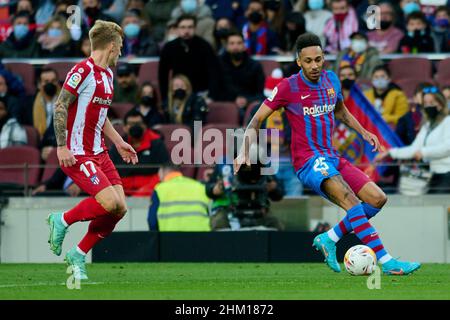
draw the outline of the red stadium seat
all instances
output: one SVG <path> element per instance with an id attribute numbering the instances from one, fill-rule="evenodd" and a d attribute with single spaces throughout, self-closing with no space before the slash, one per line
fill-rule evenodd
<path id="1" fill-rule="evenodd" d="M 158 85 L 158 73 L 159 61 L 151 61 L 145 63 L 140 66 L 138 74 L 138 81 L 141 85 L 144 82 L 148 81 L 155 85 Z"/>
<path id="2" fill-rule="evenodd" d="M 391 77 L 394 82 L 401 79 L 410 79 L 414 78 L 423 80 L 432 78 L 432 64 L 428 59 L 422 58 L 410 57 L 402 58 L 390 60 L 389 67 L 391 73 Z"/>
<path id="3" fill-rule="evenodd" d="M 196 141 L 194 148 L 194 152 L 199 153 L 202 159 L 202 163 L 210 163 L 214 162 L 226 154 L 227 142 L 226 137 L 227 133 L 227 129 L 235 129 L 238 127 L 226 124 L 210 124 L 212 125 L 207 125 L 202 128 L 202 133 L 195 137 Z M 216 143 L 221 143 L 221 151 L 219 146 L 218 154 L 217 152 Z M 202 157 L 206 156 L 210 156 L 214 159 L 211 160 L 205 159 Z M 205 155 L 205 150 L 207 147 L 208 149 Z M 221 140 L 216 140 L 220 137 Z M 218 134 L 220 131 L 220 136 Z"/>
<path id="4" fill-rule="evenodd" d="M 2 149 L 0 149 L 0 166 L 17 166 L 14 168 L 10 168 L 4 167 L 0 168 L 0 183 L 9 183 L 13 184 L 34 186 L 39 183 L 40 169 L 38 166 L 40 165 L 40 153 L 38 149 L 28 146 L 15 146 Z M 25 170 L 25 164 L 32 167 Z"/>
<path id="5" fill-rule="evenodd" d="M 58 168 L 59 166 L 59 161 L 57 155 L 57 148 L 54 148 L 49 154 L 47 159 L 46 162 L 44 170 L 42 175 L 41 182 L 44 182 L 50 178 Z"/>
<path id="6" fill-rule="evenodd" d="M 209 111 L 206 120 L 207 124 L 229 124 L 235 126 L 239 126 L 239 110 L 236 104 L 231 102 L 222 102 L 216 101 L 218 102 L 213 102 L 208 105 Z"/>
<path id="7" fill-rule="evenodd" d="M 436 76 L 436 83 L 438 83 L 440 87 L 446 86 L 450 85 L 450 57 L 439 62 L 437 69 Z"/>
<path id="8" fill-rule="evenodd" d="M 6 69 L 13 73 L 21 79 L 23 83 L 26 90 L 26 93 L 30 95 L 34 94 L 36 90 L 35 87 L 35 71 L 34 66 L 28 63 L 5 63 L 4 65 Z"/>
<path id="9" fill-rule="evenodd" d="M 111 106 L 111 110 L 115 119 L 121 119 L 123 120 L 125 116 L 134 106 L 132 103 L 112 103 Z"/>
<path id="10" fill-rule="evenodd" d="M 70 71 L 72 67 L 76 65 L 76 63 L 72 62 L 51 62 L 43 67 L 55 69 L 58 74 L 58 78 L 61 83 L 64 82 L 68 72 Z"/>
<path id="11" fill-rule="evenodd" d="M 414 95 L 414 92 L 418 84 L 424 82 L 429 82 L 433 84 L 435 82 L 431 79 L 421 78 L 423 79 L 411 78 L 406 78 L 404 79 L 400 79 L 394 82 L 402 89 L 402 90 L 408 98 L 408 99 L 412 99 Z"/>
<path id="12" fill-rule="evenodd" d="M 23 125 L 24 129 L 26 130 L 27 140 L 27 145 L 37 148 L 39 147 L 40 141 L 39 133 L 35 127 L 27 125 Z"/>
<path id="13" fill-rule="evenodd" d="M 171 137 L 173 132 L 177 129 L 186 129 L 190 137 L 191 135 L 191 131 L 189 127 L 185 125 L 177 124 L 158 124 L 160 125 L 156 125 L 151 129 L 153 129 L 161 134 L 165 144 L 169 152 L 170 153 L 172 149 L 175 145 L 179 143 L 179 141 L 171 141 Z"/>
<path id="14" fill-rule="evenodd" d="M 264 72 L 264 73 L 266 77 L 271 75 L 272 71 L 277 68 L 281 68 L 279 62 L 278 62 L 274 60 L 259 60 L 259 61 L 262 65 Z"/>

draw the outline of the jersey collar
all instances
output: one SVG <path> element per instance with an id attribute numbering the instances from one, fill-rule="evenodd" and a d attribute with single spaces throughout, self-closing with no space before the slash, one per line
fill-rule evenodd
<path id="1" fill-rule="evenodd" d="M 312 87 L 317 87 L 321 85 L 321 83 L 323 71 L 321 73 L 319 81 L 320 82 L 314 83 L 310 81 L 304 76 L 302 68 L 299 73 L 302 80 L 308 85 Z"/>

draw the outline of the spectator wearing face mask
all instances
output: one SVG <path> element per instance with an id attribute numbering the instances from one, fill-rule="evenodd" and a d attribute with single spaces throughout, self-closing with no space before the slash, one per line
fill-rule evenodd
<path id="1" fill-rule="evenodd" d="M 250 55 L 269 55 L 277 54 L 280 48 L 278 40 L 275 32 L 271 30 L 266 20 L 263 3 L 257 0 L 251 0 L 246 10 L 245 15 L 248 21 L 243 27 L 242 32 L 244 36 L 244 40 L 247 51 Z"/>
<path id="2" fill-rule="evenodd" d="M 170 123 L 183 124 L 193 128 L 194 124 L 194 121 L 205 121 L 208 110 L 205 100 L 200 96 L 194 93 L 190 81 L 186 76 L 178 74 L 174 76 L 170 82 L 169 87 L 168 98 L 163 108 L 167 114 L 166 118 L 169 119 Z"/>
<path id="3" fill-rule="evenodd" d="M 123 42 L 122 55 L 129 58 L 135 57 L 150 56 L 157 56 L 159 53 L 159 46 L 154 40 L 152 36 L 137 12 L 133 10 L 129 10 L 125 15 L 123 19 L 121 24 L 125 37 Z"/>
<path id="4" fill-rule="evenodd" d="M 144 82 L 141 87 L 139 93 L 138 102 L 135 108 L 138 111 L 144 116 L 144 122 L 148 128 L 150 128 L 158 124 L 162 124 L 166 122 L 164 117 L 164 113 L 159 103 L 157 96 L 157 92 L 155 88 L 152 84 L 148 82 Z"/>
<path id="5" fill-rule="evenodd" d="M 395 27 L 396 20 L 396 16 L 394 8 L 390 2 L 383 2 L 379 4 L 380 12 L 380 29 L 376 29 L 367 33 L 367 36 L 369 41 L 369 45 L 377 49 L 380 54 L 388 54 L 395 53 L 399 46 L 400 41 L 404 37 L 404 33 L 399 28 Z"/>
<path id="6" fill-rule="evenodd" d="M 65 19 L 61 16 L 54 16 L 46 25 L 43 30 L 43 33 L 39 36 L 38 41 L 40 45 L 40 57 L 51 57 L 55 58 L 62 57 L 69 57 L 73 55 L 73 50 L 70 33 L 68 28 L 67 28 Z"/>
<path id="7" fill-rule="evenodd" d="M 420 0 L 400 0 L 399 4 L 400 10 L 398 13 L 398 17 L 396 26 L 403 29 L 403 31 L 406 31 L 406 20 L 407 16 L 414 12 L 421 12 Z"/>
<path id="8" fill-rule="evenodd" d="M 432 176 L 429 186 L 430 188 L 429 193 L 450 193 L 450 119 L 447 108 L 445 98 L 437 87 L 429 87 L 423 89 L 423 108 L 425 120 L 417 136 L 410 146 L 399 148 L 393 148 L 385 152 L 379 153 L 376 158 L 379 161 L 389 157 L 396 159 L 413 159 L 417 161 L 424 161 L 429 163 Z"/>
<path id="9" fill-rule="evenodd" d="M 292 55 L 295 51 L 295 43 L 297 39 L 301 34 L 305 33 L 305 19 L 300 12 L 291 12 L 286 15 L 284 30 L 281 35 L 279 39 L 280 39 L 280 46 L 283 51 L 279 51 L 280 54 Z"/>
<path id="10" fill-rule="evenodd" d="M 18 1 L 17 2 L 16 13 L 22 12 L 26 12 L 29 14 L 30 20 L 30 25 L 31 29 L 34 29 L 36 26 L 35 18 L 34 17 L 36 12 L 33 6 L 33 2 L 30 0 L 20 0 Z"/>
<path id="11" fill-rule="evenodd" d="M 351 44 L 349 48 L 345 49 L 339 53 L 336 59 L 335 66 L 336 74 L 340 68 L 349 65 L 355 69 L 358 79 L 369 80 L 375 67 L 382 64 L 382 62 L 379 57 L 378 52 L 375 48 L 369 47 L 367 37 L 364 33 L 356 32 L 350 36 Z"/>
<path id="12" fill-rule="evenodd" d="M 406 54 L 425 53 L 431 53 L 435 52 L 434 41 L 429 32 L 429 30 L 425 16 L 422 12 L 414 12 L 407 16 L 406 23 L 407 33 L 400 42 L 398 52 Z"/>
<path id="13" fill-rule="evenodd" d="M 168 152 L 159 134 L 147 127 L 145 123 L 143 115 L 139 112 L 133 109 L 127 113 L 124 119 L 124 130 L 127 135 L 123 138 L 136 150 L 139 164 L 146 165 L 156 165 L 152 167 L 127 166 L 121 155 L 118 152 L 115 146 L 111 147 L 110 156 L 112 161 L 116 165 L 123 184 L 124 191 L 127 196 L 147 196 L 151 195 L 155 186 L 159 181 L 158 171 L 160 165 L 167 162 L 169 158 Z"/>
<path id="14" fill-rule="evenodd" d="M 195 34 L 200 37 L 207 41 L 210 45 L 214 46 L 214 36 L 213 34 L 215 22 L 212 16 L 212 12 L 210 8 L 205 4 L 201 4 L 200 0 L 180 0 L 180 5 L 174 8 L 171 14 L 171 18 L 175 20 L 181 16 L 186 14 L 195 16 L 197 20 Z"/>
<path id="15" fill-rule="evenodd" d="M 215 46 L 214 47 L 217 54 L 220 55 L 224 53 L 225 51 L 227 38 L 230 33 L 231 32 L 235 30 L 234 26 L 231 21 L 227 18 L 220 18 L 216 21 L 214 29 L 214 37 L 215 43 L 214 41 Z"/>
<path id="16" fill-rule="evenodd" d="M 327 22 L 334 15 L 325 7 L 325 0 L 307 0 L 307 4 L 305 14 L 304 12 L 304 17 L 306 21 L 306 30 L 309 32 L 315 33 L 320 39 L 323 46 L 325 47 L 326 43 L 325 38 L 325 26 Z"/>
<path id="17" fill-rule="evenodd" d="M 4 42 L 0 43 L 0 58 L 34 58 L 38 57 L 39 51 L 39 46 L 36 40 L 35 34 L 34 30 L 30 30 L 30 17 L 28 12 L 18 12 L 13 18 L 12 23 L 13 27 L 13 31 L 10 35 Z"/>
<path id="18" fill-rule="evenodd" d="M 117 75 L 115 79 L 116 83 L 114 87 L 114 101 L 120 103 L 132 103 L 134 104 L 137 100 L 139 86 L 137 82 L 137 78 L 132 64 L 126 63 L 120 63 L 117 67 Z"/>
<path id="19" fill-rule="evenodd" d="M 328 53 L 335 54 L 351 46 L 350 36 L 354 33 L 358 31 L 358 20 L 355 11 L 348 1 L 349 0 L 331 0 L 331 4 L 330 4 L 333 15 L 333 17 L 328 20 L 325 26 L 325 32 L 326 44 L 325 51 Z"/>
<path id="20" fill-rule="evenodd" d="M 338 73 L 341 84 L 344 101 L 349 97 L 351 88 L 352 88 L 355 83 L 356 79 L 356 72 L 352 66 L 348 65 L 339 69 L 339 73 Z"/>
<path id="21" fill-rule="evenodd" d="M 263 69 L 260 63 L 254 60 L 247 54 L 242 33 L 235 32 L 230 34 L 227 38 L 226 52 L 220 57 L 225 83 L 225 88 L 227 100 L 234 101 L 240 109 L 241 122 L 243 119 L 247 106 L 252 102 L 264 98 L 263 92 L 264 88 L 265 77 Z"/>
<path id="22" fill-rule="evenodd" d="M 4 98 L 0 97 L 0 149 L 12 146 L 19 145 L 25 145 L 27 142 L 27 137 L 25 129 L 21 126 L 15 118 L 10 116 L 6 102 Z"/>
<path id="23" fill-rule="evenodd" d="M 445 6 L 441 6 L 437 8 L 435 13 L 432 32 L 431 35 L 434 41 L 434 46 L 437 52 L 450 52 L 450 8 Z"/>
<path id="24" fill-rule="evenodd" d="M 390 73 L 389 69 L 385 66 L 377 66 L 372 73 L 372 82 L 373 88 L 370 89 L 364 92 L 365 95 L 375 108 L 382 116 L 385 121 L 393 128 L 395 127 L 400 117 L 401 117 L 408 112 L 408 101 L 406 95 L 402 92 L 398 86 L 391 82 Z"/>
<path id="25" fill-rule="evenodd" d="M 60 85 L 58 81 L 58 75 L 55 69 L 44 67 L 41 71 L 38 82 L 38 90 L 33 105 L 33 124 L 40 134 L 41 139 L 48 127 L 53 126 L 53 114 L 54 108 L 60 89 Z"/>

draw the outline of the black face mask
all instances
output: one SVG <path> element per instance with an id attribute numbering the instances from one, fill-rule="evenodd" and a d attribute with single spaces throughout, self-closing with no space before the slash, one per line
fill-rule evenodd
<path id="1" fill-rule="evenodd" d="M 98 9 L 100 8 L 94 7 L 86 7 L 88 8 L 84 8 L 86 9 L 84 10 L 87 16 L 92 18 L 93 17 L 97 16 L 100 10 Z"/>
<path id="2" fill-rule="evenodd" d="M 141 104 L 148 107 L 153 107 L 155 104 L 155 98 L 150 96 L 142 96 L 141 99 Z"/>
<path id="3" fill-rule="evenodd" d="M 381 20 L 380 22 L 380 26 L 381 30 L 385 30 L 389 28 L 392 24 L 392 22 L 390 21 Z"/>
<path id="4" fill-rule="evenodd" d="M 252 11 L 254 12 L 250 13 L 248 19 L 251 23 L 258 24 L 263 20 L 263 17 L 261 13 L 256 11 Z"/>
<path id="5" fill-rule="evenodd" d="M 214 36 L 219 39 L 225 39 L 229 33 L 230 32 L 229 29 L 225 28 L 220 28 L 222 29 L 218 29 L 214 31 Z"/>
<path id="6" fill-rule="evenodd" d="M 230 56 L 232 60 L 238 61 L 242 61 L 244 58 L 245 53 L 243 52 L 233 52 L 235 53 L 230 53 Z"/>
<path id="7" fill-rule="evenodd" d="M 177 99 L 183 100 L 186 96 L 186 90 L 180 89 L 176 89 L 173 94 L 173 96 L 176 100 Z"/>
<path id="8" fill-rule="evenodd" d="M 344 89 L 349 90 L 351 89 L 355 82 L 355 80 L 348 79 L 344 79 L 342 82 L 342 86 Z"/>
<path id="9" fill-rule="evenodd" d="M 141 125 L 135 124 L 129 130 L 129 134 L 132 138 L 139 139 L 143 136 L 144 132 L 144 130 Z"/>
<path id="10" fill-rule="evenodd" d="M 437 117 L 439 113 L 437 106 L 426 106 L 425 108 L 424 106 L 424 111 L 430 121 L 434 121 Z"/>
<path id="11" fill-rule="evenodd" d="M 52 97 L 56 94 L 57 88 L 55 84 L 51 83 L 46 83 L 43 88 L 44 91 L 47 96 Z"/>

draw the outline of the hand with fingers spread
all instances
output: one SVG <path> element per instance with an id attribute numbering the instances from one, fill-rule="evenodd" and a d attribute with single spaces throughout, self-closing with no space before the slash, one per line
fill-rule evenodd
<path id="1" fill-rule="evenodd" d="M 77 160 L 76 159 L 72 153 L 67 147 L 68 146 L 60 146 L 58 147 L 57 148 L 57 156 L 61 167 L 70 167 L 76 164 Z"/>
<path id="2" fill-rule="evenodd" d="M 137 154 L 133 147 L 124 141 L 123 140 L 117 144 L 116 145 L 117 150 L 124 162 L 128 163 L 136 164 L 138 163 L 138 159 Z"/>

